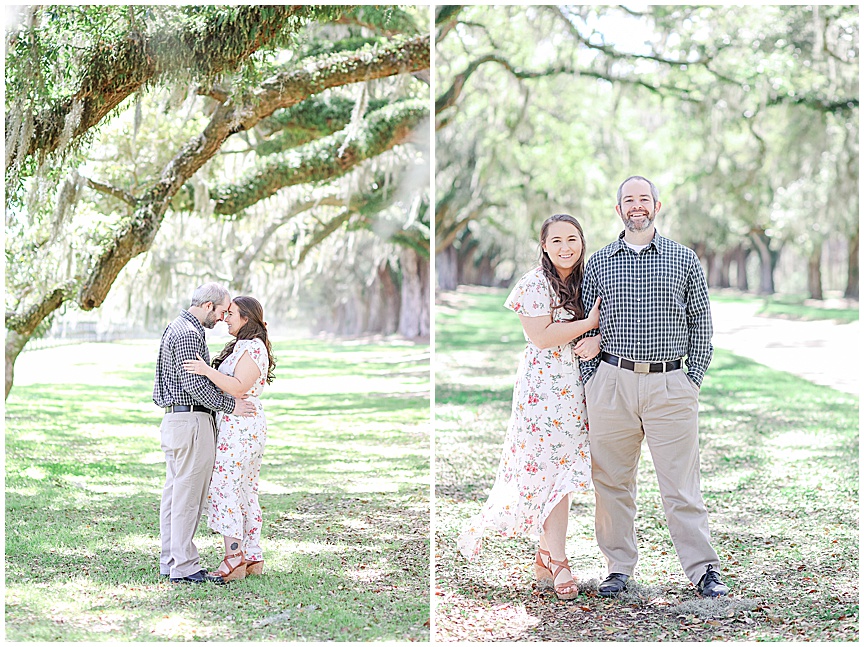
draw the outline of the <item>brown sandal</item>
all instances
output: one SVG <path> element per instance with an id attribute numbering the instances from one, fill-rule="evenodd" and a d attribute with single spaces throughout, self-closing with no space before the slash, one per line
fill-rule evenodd
<path id="1" fill-rule="evenodd" d="M 263 560 L 259 560 L 255 561 L 250 561 L 246 562 L 246 575 L 263 575 Z"/>
<path id="2" fill-rule="evenodd" d="M 542 556 L 548 556 L 551 561 L 551 554 L 539 547 L 536 553 L 534 567 L 535 575 L 538 585 L 544 587 L 553 587 L 554 581 L 553 575 L 549 568 L 543 560 Z"/>
<path id="3" fill-rule="evenodd" d="M 559 584 L 554 584 L 555 580 L 560 572 L 565 569 L 570 572 L 569 564 L 567 559 L 560 561 L 552 560 L 550 554 L 550 566 L 554 565 L 558 567 L 552 573 L 552 580 L 554 593 L 559 600 L 571 600 L 577 597 L 579 592 L 575 581 L 572 577 L 572 572 L 570 580 Z"/>
<path id="4" fill-rule="evenodd" d="M 211 578 L 221 578 L 222 582 L 228 582 L 243 579 L 247 573 L 247 563 L 241 550 L 236 553 L 228 554 L 224 557 L 223 562 L 228 572 L 224 573 L 218 570 L 210 573 Z M 240 556 L 241 562 L 232 568 L 228 560 Z"/>

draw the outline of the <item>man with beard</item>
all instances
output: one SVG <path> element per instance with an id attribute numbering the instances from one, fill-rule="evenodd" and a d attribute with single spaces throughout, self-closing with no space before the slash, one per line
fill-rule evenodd
<path id="1" fill-rule="evenodd" d="M 215 459 L 216 430 L 213 412 L 218 411 L 244 416 L 254 415 L 255 407 L 250 403 L 223 393 L 207 378 L 184 370 L 182 362 L 202 357 L 209 365 L 210 357 L 205 338 L 204 328 L 212 329 L 224 316 L 231 302 L 228 290 L 215 283 L 208 283 L 197 288 L 193 294 L 190 307 L 168 325 L 162 336 L 157 362 L 153 398 L 155 404 L 166 411 L 160 429 L 162 446 L 166 459 L 166 480 L 160 506 L 160 530 L 161 538 L 160 575 L 168 577 L 172 583 L 201 583 L 208 579 L 207 571 L 200 567 L 199 555 L 193 539 L 205 504 Z"/>
<path id="2" fill-rule="evenodd" d="M 585 387 L 596 506 L 595 529 L 598 544 L 607 559 L 609 575 L 599 586 L 599 595 L 610 598 L 622 592 L 639 559 L 634 522 L 636 511 L 637 470 L 643 436 L 647 441 L 656 471 L 668 527 L 685 574 L 703 597 L 724 596 L 729 591 L 719 577 L 719 559 L 710 542 L 708 519 L 700 488 L 698 433 L 698 393 L 713 353 L 711 315 L 705 276 L 695 252 L 657 233 L 653 224 L 661 205 L 657 188 L 645 177 L 633 176 L 624 181 L 618 189 L 616 210 L 626 227 L 616 241 L 593 254 L 586 265 L 583 286 L 583 303 L 592 303 L 601 296 L 601 354 L 596 359 L 580 363 Z"/>

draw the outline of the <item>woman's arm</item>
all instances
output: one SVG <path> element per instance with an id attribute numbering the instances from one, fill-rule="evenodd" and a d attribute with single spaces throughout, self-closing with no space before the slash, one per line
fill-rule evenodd
<path id="1" fill-rule="evenodd" d="M 553 322 L 551 315 L 536 317 L 531 317 L 524 315 L 519 315 L 524 331 L 532 343 L 540 349 L 544 349 L 562 345 L 599 326 L 599 314 L 600 298 L 599 296 L 585 319 L 568 322 Z"/>
<path id="2" fill-rule="evenodd" d="M 245 350 L 236 364 L 234 376 L 229 376 L 206 364 L 199 355 L 197 360 L 188 360 L 183 363 L 183 368 L 190 372 L 205 376 L 213 382 L 219 389 L 232 396 L 239 397 L 246 393 L 260 376 L 261 370 Z"/>

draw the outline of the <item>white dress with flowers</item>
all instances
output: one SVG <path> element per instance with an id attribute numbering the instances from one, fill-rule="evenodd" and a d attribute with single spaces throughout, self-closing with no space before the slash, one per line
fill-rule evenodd
<path id="1" fill-rule="evenodd" d="M 573 342 L 547 349 L 539 349 L 526 337 L 527 344 L 518 370 L 507 436 L 494 485 L 481 512 L 468 521 L 458 539 L 458 548 L 469 560 L 479 555 L 483 533 L 487 528 L 507 537 L 523 535 L 539 539 L 546 518 L 563 497 L 590 488 L 590 459 L 584 390 Z M 520 278 L 504 305 L 519 314 L 531 317 L 549 315 L 557 297 L 539 267 Z M 554 311 L 553 322 L 570 320 L 569 313 L 560 308 Z"/>
<path id="2" fill-rule="evenodd" d="M 263 559 L 260 541 L 262 514 L 258 499 L 259 478 L 267 430 L 263 407 L 258 397 L 264 389 L 269 366 L 269 359 L 264 342 L 257 338 L 249 340 L 237 340 L 233 351 L 219 366 L 219 372 L 233 376 L 236 366 L 243 354 L 247 352 L 260 369 L 260 375 L 248 392 L 249 396 L 247 400 L 256 406 L 256 415 L 247 418 L 220 412 L 217 421 L 216 457 L 208 497 L 208 526 L 223 535 L 242 539 L 241 547 L 247 561 L 258 561 Z"/>

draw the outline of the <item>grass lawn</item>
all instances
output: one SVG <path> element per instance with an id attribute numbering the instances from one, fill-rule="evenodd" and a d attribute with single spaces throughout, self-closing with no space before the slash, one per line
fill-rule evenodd
<path id="1" fill-rule="evenodd" d="M 727 292 L 717 294 L 712 292 L 711 299 L 716 301 L 733 302 L 752 302 L 761 304 L 756 312 L 758 316 L 804 321 L 827 320 L 832 320 L 842 323 L 847 323 L 859 320 L 859 307 L 827 307 L 831 303 L 827 300 L 818 306 L 805 295 L 761 295 Z"/>
<path id="2" fill-rule="evenodd" d="M 158 340 L 63 347 L 21 354 L 16 369 L 16 383 L 6 404 L 5 637 L 12 641 L 131 641 L 135 640 L 288 641 L 423 641 L 429 640 L 429 346 L 403 342 L 363 342 L 304 340 L 274 343 L 278 376 L 262 395 L 268 422 L 268 436 L 261 476 L 265 575 L 221 587 L 214 585 L 172 585 L 159 577 L 159 505 L 165 470 L 159 439 L 160 412 L 150 400 Z M 196 537 L 204 568 L 215 569 L 222 557 L 222 537 L 208 529 L 203 518 Z"/>
<path id="3" fill-rule="evenodd" d="M 709 512 L 712 537 L 731 596 L 721 600 L 701 600 L 684 575 L 672 546 L 647 445 L 640 464 L 637 527 L 641 560 L 627 594 L 613 601 L 596 597 L 596 587 L 606 574 L 605 561 L 593 538 L 594 491 L 576 496 L 570 514 L 567 553 L 582 592 L 573 602 L 558 602 L 551 592 L 537 590 L 533 580 L 534 543 L 526 539 L 510 540 L 486 536 L 480 560 L 469 563 L 459 555 L 454 542 L 463 522 L 479 510 L 492 484 L 506 432 L 515 373 L 524 344 L 518 318 L 502 306 L 507 291 L 470 288 L 440 295 L 436 308 L 435 415 L 436 439 L 436 588 L 433 607 L 437 640 L 513 641 L 858 641 L 858 511 L 858 398 L 765 367 L 718 349 L 700 392 L 702 488 Z"/>

